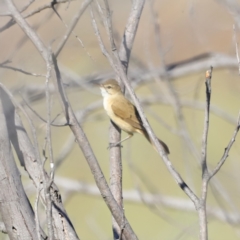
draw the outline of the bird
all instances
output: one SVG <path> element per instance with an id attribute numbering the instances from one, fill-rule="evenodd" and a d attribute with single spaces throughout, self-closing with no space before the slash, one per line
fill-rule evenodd
<path id="1" fill-rule="evenodd" d="M 124 95 L 121 90 L 121 88 L 118 83 L 115 79 L 110 79 L 99 85 L 103 99 L 103 106 L 107 114 L 110 118 L 114 124 L 115 124 L 122 130 L 128 134 L 126 138 L 116 143 L 111 145 L 111 147 L 116 146 L 130 138 L 135 134 L 133 133 L 139 133 L 144 136 L 155 149 L 156 150 L 155 146 L 151 140 L 144 126 L 137 109 Z M 170 153 L 168 146 L 162 140 L 158 139 L 166 154 Z"/>

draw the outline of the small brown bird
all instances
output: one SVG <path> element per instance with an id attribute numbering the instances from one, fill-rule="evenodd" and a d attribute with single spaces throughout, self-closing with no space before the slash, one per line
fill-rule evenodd
<path id="1" fill-rule="evenodd" d="M 119 85 L 116 80 L 110 79 L 100 85 L 101 92 L 103 97 L 103 106 L 111 120 L 122 130 L 128 133 L 128 137 L 117 143 L 112 146 L 117 146 L 117 145 L 133 136 L 134 133 L 139 133 L 146 137 L 146 138 L 152 145 L 155 148 L 153 143 L 152 143 L 148 134 L 143 124 L 138 112 L 136 108 L 123 94 Z M 160 143 L 163 147 L 166 153 L 169 154 L 170 152 L 168 147 L 162 140 L 158 139 Z"/>

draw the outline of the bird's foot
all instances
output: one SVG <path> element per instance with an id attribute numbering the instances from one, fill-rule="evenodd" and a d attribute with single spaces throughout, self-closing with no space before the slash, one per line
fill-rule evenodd
<path id="1" fill-rule="evenodd" d="M 119 145 L 122 149 L 123 146 L 119 143 L 109 143 L 109 146 L 107 148 L 108 150 L 114 147 L 119 147 Z"/>

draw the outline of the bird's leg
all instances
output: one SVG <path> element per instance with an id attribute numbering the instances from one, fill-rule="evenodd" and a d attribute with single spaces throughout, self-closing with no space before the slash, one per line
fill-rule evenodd
<path id="1" fill-rule="evenodd" d="M 127 140 L 133 136 L 134 135 L 129 133 L 127 137 L 120 141 L 116 143 L 110 143 L 108 148 L 106 149 L 110 149 L 110 148 L 118 146 L 119 144 Z"/>

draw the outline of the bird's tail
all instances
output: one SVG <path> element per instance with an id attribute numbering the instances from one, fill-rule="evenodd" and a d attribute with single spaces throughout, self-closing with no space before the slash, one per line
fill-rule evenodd
<path id="1" fill-rule="evenodd" d="M 156 148 L 154 144 L 151 140 L 146 130 L 142 130 L 141 133 L 141 135 L 142 133 L 154 148 L 156 151 Z M 168 147 L 166 143 L 159 139 L 158 140 L 160 144 L 161 144 L 164 149 L 166 153 L 166 154 L 170 154 L 169 148 Z"/>

